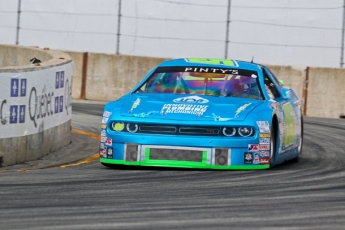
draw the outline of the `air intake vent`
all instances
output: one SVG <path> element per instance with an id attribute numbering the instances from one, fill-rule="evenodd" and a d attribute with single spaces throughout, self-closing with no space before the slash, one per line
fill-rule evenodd
<path id="1" fill-rule="evenodd" d="M 125 160 L 129 162 L 134 162 L 138 161 L 139 156 L 138 158 L 139 153 L 138 149 L 138 145 L 128 144 L 126 144 L 125 147 Z"/>
<path id="2" fill-rule="evenodd" d="M 216 148 L 214 152 L 214 165 L 221 166 L 226 166 L 230 165 L 230 150 L 225 148 Z"/>
<path id="3" fill-rule="evenodd" d="M 173 149 L 167 149 L 153 148 L 151 149 L 150 150 L 150 160 L 168 160 L 185 161 L 198 162 L 202 162 L 202 157 L 203 153 L 202 151 L 194 150 Z"/>

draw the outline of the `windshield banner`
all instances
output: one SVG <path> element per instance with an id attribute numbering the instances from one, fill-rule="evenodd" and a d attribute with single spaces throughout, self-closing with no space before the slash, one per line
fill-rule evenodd
<path id="1" fill-rule="evenodd" d="M 228 74 L 246 76 L 256 75 L 257 77 L 257 72 L 255 71 L 240 69 L 224 68 L 220 68 L 193 66 L 175 66 L 173 67 L 160 67 L 156 69 L 155 73 L 174 72 L 192 72 L 209 73 Z"/>

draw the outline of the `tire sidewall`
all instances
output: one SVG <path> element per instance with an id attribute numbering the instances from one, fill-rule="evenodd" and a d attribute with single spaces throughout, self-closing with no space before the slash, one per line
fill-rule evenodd
<path id="1" fill-rule="evenodd" d="M 272 124 L 270 136 L 270 156 L 269 161 L 270 167 L 273 167 L 275 162 L 276 145 L 276 137 L 275 128 L 273 124 Z"/>

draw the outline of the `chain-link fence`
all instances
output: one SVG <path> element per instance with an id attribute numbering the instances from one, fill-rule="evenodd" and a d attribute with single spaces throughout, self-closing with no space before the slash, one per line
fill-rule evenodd
<path id="1" fill-rule="evenodd" d="M 183 57 L 203 57 L 239 59 L 269 64 L 304 66 L 337 67 L 343 66 L 344 42 L 344 15 L 345 0 L 306 0 L 302 1 L 276 0 L 216 0 L 78 0 L 72 1 L 62 0 L 0 0 L 0 43 L 47 47 L 64 50 L 79 51 L 174 58 Z"/>

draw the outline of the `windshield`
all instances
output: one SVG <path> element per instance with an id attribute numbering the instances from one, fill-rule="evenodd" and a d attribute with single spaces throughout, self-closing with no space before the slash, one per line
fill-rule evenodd
<path id="1" fill-rule="evenodd" d="M 135 93 L 153 93 L 176 94 L 182 94 L 205 95 L 215 96 L 236 97 L 258 99 L 262 99 L 262 95 L 258 83 L 257 73 L 254 71 L 242 71 L 238 70 L 232 71 L 224 71 L 232 69 L 227 69 L 219 71 L 223 69 L 213 69 L 214 71 L 203 72 L 195 71 L 193 70 L 206 70 L 205 69 L 193 67 L 183 67 L 185 71 L 181 72 L 177 72 L 163 71 L 164 69 L 169 70 L 176 70 L 176 68 L 158 68 L 156 72 L 152 74 L 149 78 Z M 177 69 L 181 71 L 181 68 Z"/>

